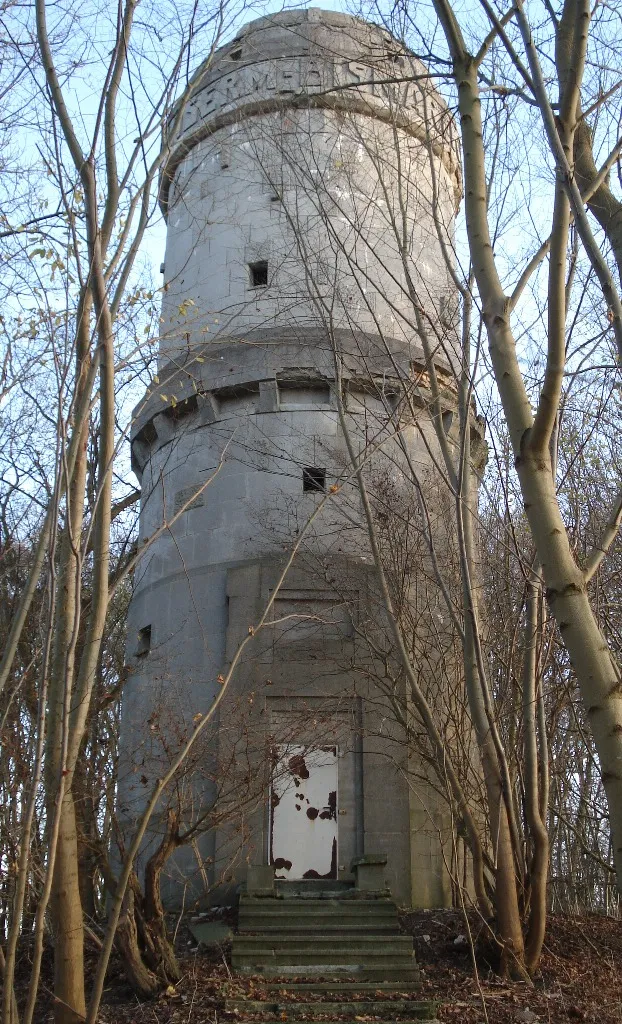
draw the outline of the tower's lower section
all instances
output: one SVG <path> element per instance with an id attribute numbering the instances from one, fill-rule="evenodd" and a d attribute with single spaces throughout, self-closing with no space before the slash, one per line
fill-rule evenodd
<path id="1" fill-rule="evenodd" d="M 387 855 L 387 881 L 397 903 L 406 906 L 442 906 L 450 904 L 451 835 L 442 799 L 424 780 L 421 765 L 416 765 L 397 711 L 406 701 L 382 690 L 365 644 L 356 635 L 362 623 L 371 620 L 369 567 L 343 562 L 342 574 L 349 577 L 348 595 L 337 613 L 334 591 L 322 590 L 309 570 L 291 569 L 275 600 L 269 623 L 247 646 L 207 735 L 170 791 L 166 806 L 173 808 L 197 834 L 169 861 L 162 886 L 167 904 L 192 906 L 197 901 L 230 902 L 246 879 L 248 865 L 273 865 L 278 880 L 305 883 L 352 880 L 351 861 L 369 852 Z M 139 673 L 129 679 L 124 718 L 125 731 L 145 721 L 145 690 L 160 693 L 147 728 L 148 740 L 135 747 L 132 766 L 126 760 L 121 802 L 127 821 L 142 810 L 147 778 L 157 777 L 166 761 L 165 748 L 180 738 L 180 729 L 191 729 L 192 719 L 209 711 L 208 687 L 193 680 L 184 697 L 174 683 L 185 671 L 168 664 L 160 679 L 141 679 Z M 218 578 L 224 584 L 227 614 L 220 637 L 225 665 L 262 613 L 280 570 L 276 560 L 268 558 L 207 574 L 214 589 Z M 164 806 L 154 823 L 150 848 L 154 850 L 165 823 Z M 202 607 L 206 625 L 212 612 L 208 601 Z M 156 662 L 157 650 L 144 657 Z"/>
<path id="2" fill-rule="evenodd" d="M 451 901 L 450 875 L 464 879 L 452 840 L 442 778 L 430 768 L 430 752 L 413 711 L 403 670 L 397 662 L 341 422 L 326 337 L 310 335 L 304 359 L 319 366 L 300 368 L 303 357 L 290 339 L 256 338 L 247 360 L 233 373 L 233 343 L 216 351 L 223 375 L 178 389 L 176 406 L 162 410 L 162 396 L 154 392 L 141 409 L 133 437 L 133 458 L 142 482 L 140 548 L 128 628 L 128 678 L 124 690 L 118 811 L 123 828 L 129 833 L 141 815 L 155 779 L 160 778 L 198 723 L 208 723 L 169 787 L 152 823 L 144 858 L 156 849 L 172 819 L 178 824 L 180 845 L 164 871 L 163 894 L 169 904 L 190 907 L 200 900 L 228 901 L 244 880 L 248 865 L 273 865 L 282 882 L 348 881 L 352 860 L 369 853 L 386 855 L 389 887 L 400 905 L 443 906 Z M 364 468 L 383 553 L 420 683 L 437 715 L 439 731 L 450 739 L 461 728 L 459 662 L 450 620 L 441 614 L 424 528 L 435 530 L 438 563 L 448 545 L 443 495 L 429 454 L 435 443 L 423 390 L 417 391 L 421 418 L 414 427 L 410 402 L 398 446 L 394 426 L 400 423 L 399 386 L 384 370 L 363 381 L 344 370 L 340 384 L 349 434 L 360 451 L 369 451 Z M 428 518 L 422 526 L 407 474 L 414 468 L 429 490 Z M 294 561 L 283 579 L 283 568 L 290 555 Z M 236 671 L 222 690 L 232 662 Z M 452 586 L 450 561 L 445 581 Z"/>

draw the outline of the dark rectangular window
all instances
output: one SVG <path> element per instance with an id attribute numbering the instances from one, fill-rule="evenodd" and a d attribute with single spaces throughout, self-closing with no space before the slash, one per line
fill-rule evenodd
<path id="1" fill-rule="evenodd" d="M 136 656 L 140 657 L 149 653 L 151 645 L 151 625 L 147 625 L 139 630 L 136 648 Z"/>
<path id="2" fill-rule="evenodd" d="M 258 261 L 249 264 L 249 277 L 251 287 L 264 287 L 268 285 L 268 261 Z"/>
<path id="3" fill-rule="evenodd" d="M 232 61 L 239 61 L 242 56 L 242 48 L 238 48 L 234 50 L 229 54 L 229 59 Z"/>
<path id="4" fill-rule="evenodd" d="M 174 421 L 178 421 L 198 411 L 198 400 L 196 395 L 191 395 L 186 399 L 176 403 L 166 409 L 164 414 Z"/>
<path id="5" fill-rule="evenodd" d="M 449 435 L 451 429 L 454 417 L 454 412 L 447 410 L 442 413 L 442 424 L 445 435 Z"/>
<path id="6" fill-rule="evenodd" d="M 320 492 L 325 493 L 326 487 L 326 472 L 325 468 L 307 467 L 303 469 L 303 492 Z"/>

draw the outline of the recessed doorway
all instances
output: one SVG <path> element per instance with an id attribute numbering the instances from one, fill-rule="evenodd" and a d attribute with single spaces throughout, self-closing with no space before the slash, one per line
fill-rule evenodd
<path id="1" fill-rule="evenodd" d="M 338 783 L 338 751 L 336 745 L 312 749 L 298 745 L 286 744 L 276 746 L 270 800 L 270 863 L 275 865 L 275 878 L 287 880 L 336 879 L 338 864 Z"/>

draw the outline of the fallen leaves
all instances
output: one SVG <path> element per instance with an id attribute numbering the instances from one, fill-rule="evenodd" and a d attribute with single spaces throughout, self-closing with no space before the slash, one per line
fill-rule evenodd
<path id="1" fill-rule="evenodd" d="M 619 1024 L 622 1019 L 622 1000 L 619 983 L 619 964 L 622 960 L 622 923 L 611 919 L 554 917 L 550 923 L 540 975 L 534 986 L 503 981 L 480 960 L 479 988 L 475 985 L 470 955 L 453 946 L 453 939 L 464 932 L 464 921 L 458 913 L 437 911 L 432 914 L 419 911 L 403 917 L 404 928 L 414 935 L 422 971 L 421 987 L 388 990 L 374 986 L 372 1000 L 390 1003 L 395 999 L 438 1000 L 438 1017 L 442 1024 L 481 1024 L 487 1017 L 489 1024 Z M 102 1024 L 204 1024 L 248 1021 L 250 1014 L 224 1012 L 224 998 L 270 1000 L 280 1003 L 279 1014 L 252 1014 L 254 1024 L 265 1024 L 269 1020 L 285 1021 L 283 1002 L 308 1002 L 310 993 L 296 989 L 296 984 L 311 979 L 298 977 L 275 979 L 278 988 L 268 988 L 266 978 L 231 976 L 221 957 L 207 953 L 183 952 L 180 957 L 184 979 L 157 1003 L 137 1005 L 127 985 L 122 984 L 120 963 L 111 970 L 106 1006 L 102 1008 Z M 365 1024 L 378 1018 L 368 1014 L 360 1000 L 343 1019 Z M 317 1003 L 334 1001 L 334 994 L 324 998 L 318 994 Z M 322 1023 L 320 1006 L 314 1019 Z"/>

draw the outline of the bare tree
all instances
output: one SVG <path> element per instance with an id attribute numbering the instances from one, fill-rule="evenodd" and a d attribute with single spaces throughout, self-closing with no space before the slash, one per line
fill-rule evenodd
<path id="1" fill-rule="evenodd" d="M 173 10 L 153 9 L 143 22 L 136 18 L 137 4 L 131 0 L 93 30 L 97 14 L 70 5 L 50 12 L 43 1 L 35 6 L 33 25 L 28 14 L 18 14 L 8 27 L 24 91 L 15 93 L 15 110 L 26 95 L 33 104 L 49 212 L 31 216 L 24 202 L 3 234 L 34 271 L 23 288 L 35 310 L 31 329 L 36 335 L 38 321 L 58 326 L 51 348 L 57 395 L 41 414 L 49 424 L 54 454 L 48 462 L 50 489 L 42 503 L 43 523 L 31 548 L 29 577 L 14 613 L 3 654 L 0 688 L 7 684 L 43 569 L 50 574 L 38 686 L 39 704 L 31 790 L 24 799 L 16 881 L 6 958 L 3 1021 L 14 1018 L 12 982 L 25 893 L 29 852 L 42 768 L 46 795 L 46 864 L 34 927 L 34 969 L 22 1020 L 31 1022 L 38 990 L 45 917 L 49 907 L 55 947 L 55 1018 L 62 1022 L 82 1019 L 86 1011 L 83 960 L 84 929 L 80 887 L 80 848 L 75 796 L 84 779 L 102 645 L 112 593 L 110 550 L 116 465 L 123 434 L 116 425 L 124 397 L 123 382 L 132 350 L 127 331 L 133 306 L 146 295 L 135 272 L 136 258 L 156 211 L 154 186 L 164 154 L 160 145 L 160 126 L 170 117 L 173 100 L 184 94 L 171 117 L 181 119 L 193 89 L 189 82 L 196 59 L 208 56 L 244 6 L 189 4 L 185 10 Z M 78 34 L 101 69 L 97 96 L 87 115 L 82 59 L 75 57 Z M 38 287 L 36 261 L 46 264 L 43 279 L 58 281 L 57 296 Z M 21 247 L 25 236 L 40 243 L 26 254 Z M 134 345 L 133 373 L 145 365 Z M 88 578 L 88 605 L 83 599 Z"/>
<path id="2" fill-rule="evenodd" d="M 550 100 L 533 37 L 534 30 L 522 5 L 504 17 L 483 5 L 490 19 L 489 35 L 475 52 L 467 43 L 456 12 L 448 2 L 434 4 L 449 49 L 458 94 L 466 186 L 466 221 L 473 267 L 489 342 L 490 357 L 509 430 L 524 503 L 545 584 L 548 601 L 576 671 L 595 739 L 608 800 L 618 878 L 622 878 L 622 821 L 620 813 L 622 786 L 619 764 L 622 753 L 622 723 L 619 698 L 620 674 L 590 604 L 587 586 L 591 575 L 591 558 L 582 569 L 571 552 L 568 533 L 557 498 L 551 447 L 561 400 L 566 351 L 565 345 L 567 257 L 571 217 L 600 285 L 618 350 L 622 348 L 622 308 L 606 261 L 592 233 L 579 189 L 572 173 L 574 138 L 580 110 L 583 71 L 589 47 L 590 6 L 568 0 L 553 22 L 558 36 L 558 98 Z M 521 78 L 520 87 L 538 108 L 557 174 L 553 215 L 551 223 L 548 280 L 548 318 L 544 372 L 534 415 L 519 360 L 511 322 L 512 302 L 502 284 L 490 234 L 487 205 L 486 157 L 483 146 L 479 70 L 492 42 L 501 40 Z M 515 18 L 522 43 L 512 44 L 502 24 Z M 551 102 L 558 103 L 556 118 L 553 114 Z M 603 552 L 608 546 L 606 539 L 598 546 Z"/>

